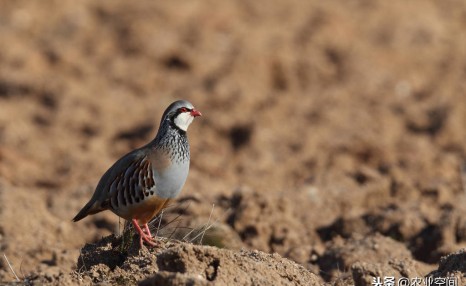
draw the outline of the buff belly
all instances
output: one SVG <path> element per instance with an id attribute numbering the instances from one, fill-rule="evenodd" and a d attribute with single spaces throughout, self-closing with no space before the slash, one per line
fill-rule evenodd
<path id="1" fill-rule="evenodd" d="M 146 224 L 154 217 L 164 208 L 168 205 L 170 199 L 165 198 L 161 198 L 155 195 L 150 196 L 145 198 L 141 202 L 118 208 L 117 210 L 112 210 L 115 214 L 127 220 L 136 219 L 140 225 Z"/>

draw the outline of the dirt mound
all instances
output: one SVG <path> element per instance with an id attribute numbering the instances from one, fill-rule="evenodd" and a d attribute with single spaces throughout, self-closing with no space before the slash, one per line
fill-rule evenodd
<path id="1" fill-rule="evenodd" d="M 318 259 L 318 263 L 325 279 L 329 281 L 334 281 L 341 278 L 342 273 L 351 273 L 354 281 L 358 285 L 372 285 L 373 278 L 390 276 L 398 279 L 402 277 L 410 278 L 422 277 L 428 268 L 421 263 L 417 262 L 413 259 L 409 250 L 401 243 L 395 241 L 387 237 L 378 234 L 373 236 L 356 236 L 345 240 L 337 238 L 328 243 L 324 254 Z"/>
<path id="2" fill-rule="evenodd" d="M 456 283 L 456 285 L 465 285 L 466 279 L 464 273 L 466 273 L 466 266 L 465 262 L 466 254 L 466 250 L 463 249 L 448 255 L 444 257 L 440 260 L 438 269 L 428 274 L 427 276 L 430 280 L 435 282 L 440 286 L 445 280 L 448 284 L 448 280 L 454 280 Z"/>
<path id="3" fill-rule="evenodd" d="M 440 257 L 449 253 L 459 246 L 466 247 L 464 235 L 464 197 L 459 197 L 457 203 L 454 208 L 451 204 L 446 204 L 433 211 L 430 209 L 422 209 L 417 205 L 410 203 L 393 205 L 366 213 L 358 217 L 340 218 L 328 226 L 322 227 L 318 231 L 322 239 L 326 241 L 334 237 L 339 236 L 347 238 L 354 234 L 367 235 L 374 233 L 379 233 L 405 243 L 410 250 L 412 254 L 417 260 L 429 263 L 434 263 L 440 259 Z"/>
<path id="4" fill-rule="evenodd" d="M 109 283 L 113 285 L 124 285 L 140 283 L 138 285 L 229 285 L 233 284 L 242 285 L 321 285 L 322 281 L 318 276 L 308 271 L 303 267 L 276 254 L 267 254 L 256 250 L 252 251 L 242 250 L 238 252 L 207 246 L 194 245 L 177 241 L 171 241 L 159 239 L 156 247 L 139 249 L 137 238 L 130 242 L 122 243 L 122 237 L 118 239 L 113 235 L 103 239 L 95 244 L 89 244 L 84 247 L 78 260 L 78 271 L 70 275 L 59 275 L 52 278 L 46 275 L 40 275 L 30 280 L 36 283 L 49 283 L 57 285 L 73 285 L 77 283 L 89 284 L 98 283 Z"/>

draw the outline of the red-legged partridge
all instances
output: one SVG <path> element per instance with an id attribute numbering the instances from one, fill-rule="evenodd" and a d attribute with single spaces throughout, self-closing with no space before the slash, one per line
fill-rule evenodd
<path id="1" fill-rule="evenodd" d="M 172 199 L 178 196 L 186 180 L 189 171 L 190 157 L 189 145 L 186 133 L 189 126 L 195 117 L 202 115 L 198 112 L 189 101 L 180 100 L 171 104 L 164 112 L 157 135 L 150 143 L 123 156 L 107 170 L 100 180 L 91 199 L 72 220 L 76 222 L 89 215 L 106 210 L 110 210 L 120 217 L 132 222 L 140 237 L 141 248 L 143 240 L 150 245 L 155 245 L 147 223 L 161 211 L 168 203 Z M 146 232 L 141 229 L 141 224 Z"/>

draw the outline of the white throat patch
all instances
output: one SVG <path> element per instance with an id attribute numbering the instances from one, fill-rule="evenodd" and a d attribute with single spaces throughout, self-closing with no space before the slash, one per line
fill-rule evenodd
<path id="1" fill-rule="evenodd" d="M 189 126 L 192 122 L 194 118 L 190 113 L 191 112 L 184 112 L 175 117 L 174 122 L 177 127 L 186 132 Z"/>

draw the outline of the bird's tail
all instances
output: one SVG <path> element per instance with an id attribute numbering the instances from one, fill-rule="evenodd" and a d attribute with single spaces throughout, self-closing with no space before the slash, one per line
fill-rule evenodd
<path id="1" fill-rule="evenodd" d="M 72 221 L 76 222 L 82 219 L 91 214 L 94 214 L 103 210 L 104 209 L 96 209 L 95 206 L 95 202 L 92 200 L 86 204 L 72 220 Z"/>

